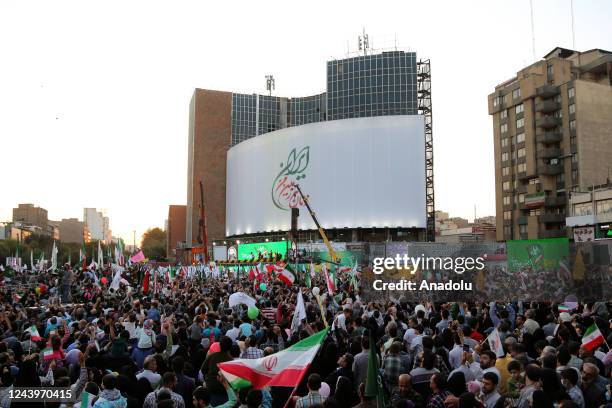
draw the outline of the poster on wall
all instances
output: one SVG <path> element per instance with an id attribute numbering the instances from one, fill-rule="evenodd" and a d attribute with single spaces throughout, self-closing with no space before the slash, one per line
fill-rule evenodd
<path id="1" fill-rule="evenodd" d="M 590 226 L 591 227 L 576 227 L 573 229 L 574 237 L 574 241 L 577 242 L 587 242 L 592 241 L 596 238 L 595 237 L 594 227 Z"/>
<path id="2" fill-rule="evenodd" d="M 539 271 L 558 268 L 560 264 L 566 265 L 569 257 L 569 242 L 568 238 L 553 238 L 549 239 L 519 240 L 507 241 L 508 271 L 516 273 L 526 271 L 534 272 Z"/>

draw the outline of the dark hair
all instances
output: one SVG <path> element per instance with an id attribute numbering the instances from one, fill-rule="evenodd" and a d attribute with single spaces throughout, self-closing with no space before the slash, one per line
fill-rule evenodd
<path id="1" fill-rule="evenodd" d="M 157 406 L 157 408 L 175 408 L 176 406 L 175 402 L 171 399 L 167 399 L 161 400 L 158 399 Z M 162 391 L 158 394 L 162 394 L 162 392 L 166 392 L 164 391 L 166 390 Z"/>
<path id="2" fill-rule="evenodd" d="M 577 355 L 579 351 L 581 344 L 575 341 L 569 341 L 567 345 L 569 351 L 571 355 Z"/>
<path id="3" fill-rule="evenodd" d="M 498 376 L 495 373 L 491 372 L 487 372 L 483 374 L 483 379 L 486 379 L 491 381 L 496 385 L 498 384 L 499 380 Z"/>
<path id="4" fill-rule="evenodd" d="M 434 368 L 435 360 L 435 356 L 432 351 L 428 349 L 424 349 L 423 352 L 423 357 L 422 361 L 424 369 L 430 370 Z"/>
<path id="5" fill-rule="evenodd" d="M 434 343 L 433 339 L 429 336 L 423 336 L 422 339 L 422 345 L 423 349 L 433 350 L 434 344 Z"/>
<path id="6" fill-rule="evenodd" d="M 571 355 L 569 349 L 570 348 L 563 345 L 558 348 L 557 353 L 557 359 L 560 365 L 565 366 L 568 364 L 571 359 Z"/>
<path id="7" fill-rule="evenodd" d="M 515 370 L 522 371 L 522 364 L 517 360 L 511 360 L 507 365 L 507 369 L 509 372 Z"/>
<path id="8" fill-rule="evenodd" d="M 102 379 L 102 383 L 105 389 L 107 389 L 111 390 L 116 388 L 117 382 L 116 377 L 112 374 L 106 374 Z"/>
<path id="9" fill-rule="evenodd" d="M 183 370 L 185 363 L 184 357 L 178 356 L 172 361 L 172 367 L 174 372 L 178 374 L 181 374 Z"/>
<path id="10" fill-rule="evenodd" d="M 542 357 L 542 367 L 544 368 L 548 368 L 555 369 L 556 367 L 557 362 L 557 358 L 554 354 L 548 353 Z"/>
<path id="11" fill-rule="evenodd" d="M 208 389 L 202 386 L 200 386 L 194 390 L 193 394 L 193 398 L 197 401 L 203 401 L 207 405 L 209 404 L 211 399 L 211 395 Z"/>
<path id="12" fill-rule="evenodd" d="M 246 402 L 248 408 L 256 408 L 260 406 L 263 400 L 263 395 L 261 391 L 262 390 L 250 390 L 247 395 Z"/>
<path id="13" fill-rule="evenodd" d="M 220 340 L 220 348 L 222 352 L 226 352 L 226 353 L 230 351 L 232 347 L 233 342 L 230 337 L 226 336 L 222 336 Z"/>
<path id="14" fill-rule="evenodd" d="M 166 386 L 172 385 L 176 383 L 177 380 L 176 375 L 174 372 L 165 372 L 163 375 L 162 379 L 162 383 Z"/>
<path id="15" fill-rule="evenodd" d="M 321 385 L 321 380 L 322 382 L 320 375 L 316 373 L 312 373 L 308 378 L 308 382 L 307 383 L 310 390 L 316 391 L 320 389 Z"/>
<path id="16" fill-rule="evenodd" d="M 525 369 L 525 375 L 527 379 L 528 377 L 531 381 L 536 382 L 540 380 L 541 374 L 541 368 L 534 364 L 529 364 Z"/>
<path id="17" fill-rule="evenodd" d="M 561 373 L 561 378 L 568 380 L 572 385 L 576 385 L 579 379 L 577 370 L 573 368 L 565 368 Z"/>

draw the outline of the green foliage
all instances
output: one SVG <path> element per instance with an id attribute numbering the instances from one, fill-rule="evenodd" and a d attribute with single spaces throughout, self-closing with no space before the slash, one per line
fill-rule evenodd
<path id="1" fill-rule="evenodd" d="M 146 257 L 152 260 L 162 261 L 166 259 L 166 235 L 164 231 L 159 228 L 153 228 L 147 230 L 143 235 L 141 244 L 141 248 Z"/>

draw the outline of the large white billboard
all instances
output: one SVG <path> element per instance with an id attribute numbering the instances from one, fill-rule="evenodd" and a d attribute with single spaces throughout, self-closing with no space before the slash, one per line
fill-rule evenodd
<path id="1" fill-rule="evenodd" d="M 399 115 L 329 121 L 287 128 L 261 135 L 240 143 L 230 149 L 227 154 L 226 217 L 226 236 L 275 231 L 286 231 L 290 229 L 292 206 L 300 209 L 298 229 L 316 229 L 294 185 L 299 184 L 323 228 L 388 228 L 404 227 L 426 228 L 424 116 Z"/>

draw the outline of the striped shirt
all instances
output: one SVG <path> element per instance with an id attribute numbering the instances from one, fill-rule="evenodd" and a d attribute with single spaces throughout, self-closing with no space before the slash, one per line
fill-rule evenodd
<path id="1" fill-rule="evenodd" d="M 316 405 L 324 403 L 326 397 L 321 396 L 318 391 L 310 391 L 307 395 L 299 399 L 296 403 L 295 408 L 309 408 Z"/>

